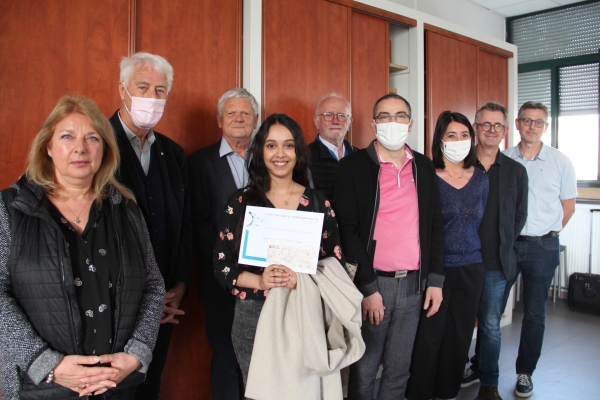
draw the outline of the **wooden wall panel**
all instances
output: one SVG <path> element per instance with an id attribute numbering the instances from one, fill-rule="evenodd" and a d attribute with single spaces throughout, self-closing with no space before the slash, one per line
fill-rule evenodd
<path id="1" fill-rule="evenodd" d="M 473 121 L 477 106 L 478 97 L 477 82 L 477 72 L 478 46 L 468 43 L 434 32 L 426 31 L 426 119 L 427 117 L 425 147 L 427 155 L 431 155 L 431 142 L 437 119 L 440 113 L 446 110 L 452 110 L 463 114 Z"/>
<path id="2" fill-rule="evenodd" d="M 187 154 L 213 143 L 221 137 L 217 122 L 217 101 L 224 92 L 232 88 L 241 86 L 242 0 L 204 0 L 200 1 L 178 0 L 165 1 L 157 0 L 137 1 L 136 51 L 145 51 L 158 54 L 166 58 L 174 67 L 174 83 L 166 105 L 164 117 L 156 127 L 156 131 L 163 132 L 184 147 Z"/>
<path id="3" fill-rule="evenodd" d="M 386 20 L 358 12 L 352 11 L 351 39 L 352 58 L 351 79 L 351 99 L 353 115 L 351 138 L 352 144 L 359 148 L 364 148 L 376 137 L 371 122 L 373 118 L 372 111 L 375 101 L 388 92 L 389 82 L 389 55 L 388 50 L 389 24 Z"/>
<path id="4" fill-rule="evenodd" d="M 488 102 L 493 101 L 497 102 L 508 108 L 508 59 L 502 56 L 485 50 L 479 49 L 478 54 L 478 100 L 477 109 Z"/>
<path id="5" fill-rule="evenodd" d="M 241 76 L 242 0 L 207 0 L 197 1 L 173 0 L 168 2 L 157 0 L 137 1 L 136 51 L 146 51 L 164 56 L 174 67 L 174 83 L 166 105 L 164 117 L 156 127 L 157 131 L 164 133 L 184 147 L 187 155 L 216 141 L 222 136 L 217 124 L 217 101 L 224 92 L 232 88 L 241 86 Z M 205 332 L 203 303 L 198 292 L 198 278 L 194 276 L 189 297 L 183 301 L 182 307 L 186 312 L 175 329 L 162 379 L 161 392 L 164 398 L 197 399 L 210 399 L 210 364 L 211 352 Z"/>
<path id="6" fill-rule="evenodd" d="M 5 188 L 23 173 L 31 141 L 62 95 L 78 92 L 94 99 L 105 114 L 112 113 L 119 101 L 117 86 L 119 71 L 118 64 L 120 57 L 127 54 L 129 0 L 107 0 L 99 2 L 84 2 L 76 0 L 65 0 L 58 2 L 42 2 L 31 0 L 0 2 L 0 95 L 0 120 L 2 124 L 2 156 L 0 160 L 0 188 Z"/>
<path id="7" fill-rule="evenodd" d="M 297 121 L 303 129 L 307 142 L 312 142 L 316 136 L 313 120 L 316 104 L 320 97 L 334 91 L 349 98 L 350 74 L 349 38 L 348 25 L 351 11 L 349 7 L 322 0 L 304 0 L 300 1 L 278 0 L 263 1 L 263 116 L 267 117 L 273 113 L 286 113 Z"/>

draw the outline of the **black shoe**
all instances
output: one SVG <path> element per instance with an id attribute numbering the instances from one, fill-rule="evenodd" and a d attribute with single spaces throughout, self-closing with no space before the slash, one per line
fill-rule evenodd
<path id="1" fill-rule="evenodd" d="M 533 393 L 533 384 L 530 375 L 520 374 L 517 377 L 517 381 L 516 385 L 515 394 L 519 397 L 526 398 L 530 397 Z"/>
<path id="2" fill-rule="evenodd" d="M 475 383 L 481 382 L 480 381 L 480 376 L 479 371 L 476 370 L 471 367 L 469 367 L 464 373 L 462 378 L 461 385 L 462 388 L 467 387 Z"/>

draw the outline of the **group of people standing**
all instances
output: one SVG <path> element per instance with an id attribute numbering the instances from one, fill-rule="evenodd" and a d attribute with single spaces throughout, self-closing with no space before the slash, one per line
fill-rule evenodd
<path id="1" fill-rule="evenodd" d="M 122 59 L 119 89 L 122 105 L 108 121 L 91 100 L 78 96 L 63 96 L 33 141 L 25 174 L 1 194 L 0 203 L 0 355 L 3 400 L 61 398 L 159 399 L 162 371 L 182 299 L 190 289 L 193 248 L 198 254 L 207 335 L 212 351 L 210 382 L 213 399 L 240 399 L 240 379 L 246 385 L 262 362 L 256 358 L 255 336 L 263 308 L 271 290 L 307 293 L 307 280 L 287 266 L 274 263 L 266 269 L 238 264 L 242 223 L 246 205 L 324 213 L 316 286 L 329 291 L 324 303 L 336 298 L 327 329 L 340 325 L 348 332 L 339 349 L 344 355 L 330 372 L 349 365 L 347 399 L 374 399 L 377 370 L 383 364 L 377 399 L 453 399 L 462 386 L 481 381 L 478 400 L 498 399 L 500 321 L 512 285 L 522 273 L 525 312 L 516 367 L 516 395 L 528 398 L 533 392 L 532 376 L 540 355 L 545 325 L 545 304 L 558 259 L 558 234 L 574 213 L 577 193 L 574 167 L 567 157 L 540 141 L 548 126 L 548 109 L 542 103 L 524 103 L 515 122 L 522 142 L 503 152 L 499 149 L 509 130 L 507 108 L 492 102 L 478 109 L 473 124 L 461 113 L 446 111 L 439 116 L 432 139 L 432 160 L 406 145 L 413 123 L 410 102 L 397 94 L 387 94 L 374 103 L 372 126 L 374 139 L 366 149 L 357 149 L 344 139 L 353 121 L 350 103 L 335 92 L 318 100 L 313 121 L 319 136 L 307 146 L 301 127 L 286 114 L 272 114 L 258 128 L 259 104 L 246 89 L 231 89 L 222 95 L 216 108 L 221 140 L 185 158 L 183 149 L 170 138 L 153 130 L 163 113 L 173 81 L 173 69 L 164 58 L 144 52 Z M 470 368 L 464 369 L 477 319 L 477 344 Z M 346 264 L 357 266 L 352 283 L 343 270 Z M 303 394 L 290 393 L 290 400 Z"/>

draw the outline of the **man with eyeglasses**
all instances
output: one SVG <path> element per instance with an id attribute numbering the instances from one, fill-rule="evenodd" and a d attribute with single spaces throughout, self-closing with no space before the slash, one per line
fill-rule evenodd
<path id="1" fill-rule="evenodd" d="M 383 357 L 383 370 L 377 399 L 404 399 L 415 336 L 422 306 L 429 318 L 437 312 L 442 300 L 442 287 L 444 280 L 443 255 L 443 221 L 434 165 L 430 159 L 404 145 L 413 126 L 410 104 L 398 94 L 388 94 L 379 99 L 374 105 L 372 125 L 376 138 L 369 146 L 341 160 L 333 197 L 343 248 L 347 261 L 356 261 L 358 265 L 354 283 L 364 296 L 362 303 L 363 324 L 362 334 L 367 348 L 362 358 L 351 366 L 348 393 L 348 400 L 370 400 L 374 398 L 375 380 L 380 362 Z"/>
<path id="2" fill-rule="evenodd" d="M 477 341 L 474 355 L 471 359 L 472 366 L 466 370 L 463 377 L 462 388 L 481 381 L 477 400 L 501 400 L 498 389 L 499 368 L 498 364 L 501 342 L 500 321 L 506 304 L 507 282 L 512 282 L 517 274 L 517 257 L 513 246 L 527 219 L 528 180 L 527 173 L 524 166 L 499 151 L 499 144 L 506 139 L 508 128 L 508 113 L 505 107 L 495 102 L 489 102 L 477 111 L 473 125 L 477 139 L 476 149 L 478 158 L 477 167 L 486 173 L 489 179 L 489 192 L 487 204 L 479 231 L 482 246 L 481 250 L 485 272 L 484 283 L 478 311 Z"/>
<path id="3" fill-rule="evenodd" d="M 518 272 L 522 273 L 523 281 L 523 297 L 524 315 L 521 332 L 520 343 L 516 365 L 517 380 L 515 392 L 518 397 L 530 397 L 533 393 L 533 384 L 531 378 L 540 357 L 545 327 L 545 312 L 549 289 L 559 261 L 559 231 L 564 228 L 574 213 L 577 194 L 577 184 L 574 166 L 566 156 L 557 150 L 544 144 L 541 139 L 548 126 L 548 108 L 542 103 L 526 102 L 521 107 L 515 122 L 522 141 L 516 146 L 508 149 L 503 153 L 525 166 L 529 177 L 528 215 L 526 223 L 515 243 L 518 262 Z"/>
<path id="4" fill-rule="evenodd" d="M 245 165 L 245 157 L 251 141 L 253 131 L 257 126 L 259 114 L 258 104 L 254 96 L 244 89 L 236 88 L 225 92 L 218 101 L 217 120 L 222 136 L 217 142 L 197 151 L 188 157 L 189 179 L 192 209 L 192 220 L 194 236 L 194 247 L 198 249 L 201 285 L 201 294 L 204 300 L 206 333 L 212 352 L 210 380 L 213 399 L 236 400 L 240 399 L 238 365 L 231 339 L 231 333 L 234 313 L 235 297 L 223 290 L 213 275 L 213 256 L 215 243 L 218 236 L 217 227 L 228 199 L 237 189 L 245 187 L 248 182 L 248 175 Z"/>
<path id="5" fill-rule="evenodd" d="M 334 184 L 338 169 L 338 164 L 340 159 L 358 150 L 344 139 L 350 127 L 352 120 L 350 103 L 339 94 L 332 93 L 319 100 L 316 108 L 314 120 L 318 135 L 315 140 L 309 146 L 311 153 L 310 170 L 314 188 L 322 192 L 327 198 L 331 199 Z"/>

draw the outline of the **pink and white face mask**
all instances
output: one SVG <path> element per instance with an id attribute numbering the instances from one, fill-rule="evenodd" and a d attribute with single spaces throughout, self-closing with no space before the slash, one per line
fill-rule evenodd
<path id="1" fill-rule="evenodd" d="M 141 129 L 151 129 L 159 122 L 162 116 L 166 102 L 166 99 L 149 98 L 131 96 L 125 87 L 126 92 L 132 100 L 131 106 L 131 110 L 127 109 L 125 102 L 125 107 L 129 114 L 134 124 Z"/>

